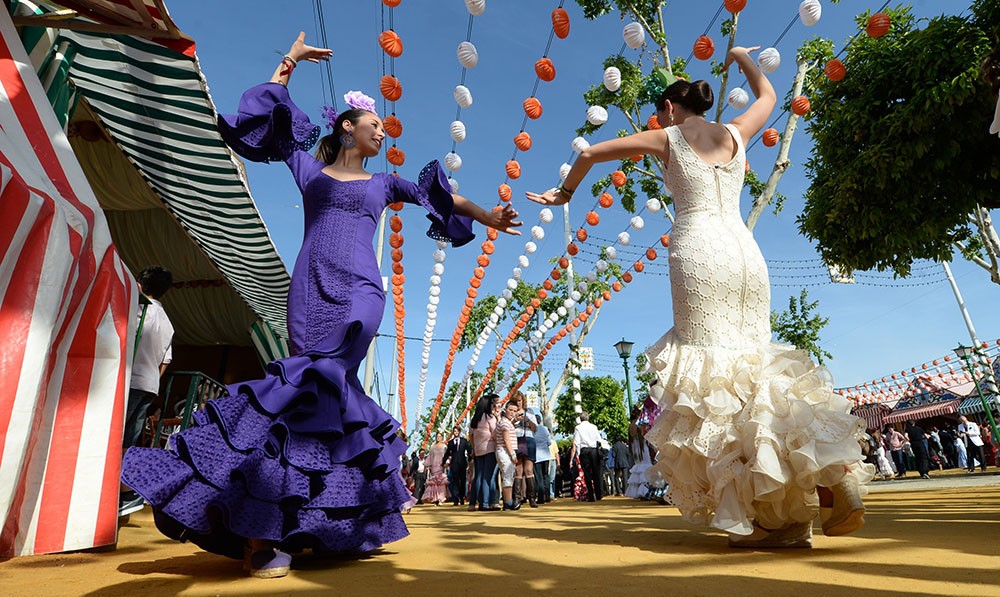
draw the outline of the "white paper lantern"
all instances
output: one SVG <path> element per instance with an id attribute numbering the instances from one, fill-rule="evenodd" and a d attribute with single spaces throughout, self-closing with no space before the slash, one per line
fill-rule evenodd
<path id="1" fill-rule="evenodd" d="M 574 404 L 574 412 L 578 414 L 580 414 L 583 412 L 582 407 L 580 404 Z M 578 402 L 581 398 L 579 394 L 575 394 L 573 399 Z"/>
<path id="2" fill-rule="evenodd" d="M 444 158 L 444 164 L 445 168 L 452 172 L 456 171 L 460 169 L 462 165 L 462 159 L 457 153 L 453 152 L 449 152 Z"/>
<path id="3" fill-rule="evenodd" d="M 597 126 L 603 125 L 608 119 L 608 111 L 602 106 L 593 105 L 589 107 L 586 112 L 586 118 L 590 124 Z"/>
<path id="4" fill-rule="evenodd" d="M 594 266 L 599 273 L 603 273 L 607 270 L 609 266 L 607 262 L 603 260 L 598 260 Z"/>
<path id="5" fill-rule="evenodd" d="M 440 276 L 444 273 L 444 267 L 442 263 L 439 262 L 434 265 L 432 269 L 433 273 Z"/>
<path id="6" fill-rule="evenodd" d="M 537 246 L 534 242 L 530 241 L 529 241 L 525 243 L 525 253 L 528 254 L 532 254 L 537 250 Z"/>
<path id="7" fill-rule="evenodd" d="M 574 378 L 571 385 L 575 389 L 580 389 L 581 385 L 580 386 L 580 381 L 578 378 Z"/>
<path id="8" fill-rule="evenodd" d="M 433 304 L 428 304 L 426 309 L 428 313 L 435 313 L 437 309 L 437 306 Z"/>
<path id="9" fill-rule="evenodd" d="M 582 297 L 581 293 L 575 290 L 573 290 L 570 294 L 570 298 L 574 301 L 580 301 Z"/>
<path id="10" fill-rule="evenodd" d="M 657 213 L 661 209 L 662 205 L 659 199 L 651 198 L 646 201 L 645 205 L 647 210 L 652 213 Z"/>
<path id="11" fill-rule="evenodd" d="M 607 259 L 614 260 L 617 258 L 617 249 L 612 246 L 607 246 L 604 250 L 605 255 Z"/>
<path id="12" fill-rule="evenodd" d="M 434 286 L 437 286 L 441 284 L 441 277 L 437 275 L 432 275 L 430 278 L 430 284 Z"/>
<path id="13" fill-rule="evenodd" d="M 436 240 L 435 243 L 438 249 L 446 249 L 450 244 L 448 241 L 442 240 Z"/>
<path id="14" fill-rule="evenodd" d="M 575 305 L 575 301 L 569 298 L 568 298 L 563 301 L 562 305 L 567 309 L 571 308 Z"/>
<path id="15" fill-rule="evenodd" d="M 562 306 L 561 306 L 557 308 L 557 313 L 559 317 L 565 317 L 567 313 L 568 312 L 566 308 Z"/>
<path id="16" fill-rule="evenodd" d="M 516 267 L 512 269 L 512 276 L 515 280 L 519 280 L 522 278 L 523 272 L 521 268 L 520 267 Z"/>
<path id="17" fill-rule="evenodd" d="M 460 186 L 458 182 L 458 181 L 453 178 L 449 177 L 448 180 L 449 185 L 451 188 L 451 192 L 454 193 L 458 193 Z"/>
<path id="18" fill-rule="evenodd" d="M 443 250 L 438 249 L 434 251 L 433 255 L 433 259 L 436 263 L 440 264 L 445 261 L 446 255 Z"/>
<path id="19" fill-rule="evenodd" d="M 615 93 L 621 86 L 621 71 L 616 67 L 611 66 L 605 69 L 603 76 L 603 83 L 607 90 Z"/>
<path id="20" fill-rule="evenodd" d="M 516 289 L 518 284 L 517 281 L 512 278 L 509 278 L 507 282 L 507 288 L 511 290 L 512 291 Z"/>
<path id="21" fill-rule="evenodd" d="M 547 207 L 540 210 L 539 214 L 539 218 L 542 223 L 547 224 L 553 221 L 553 212 Z"/>
<path id="22" fill-rule="evenodd" d="M 582 153 L 586 149 L 590 147 L 590 143 L 582 137 L 578 136 L 571 141 L 571 147 L 574 152 L 578 154 Z"/>
<path id="23" fill-rule="evenodd" d="M 430 296 L 428 300 L 430 304 L 436 305 L 439 304 L 440 300 L 441 299 L 437 296 Z"/>
<path id="24" fill-rule="evenodd" d="M 622 231 L 624 232 L 619 233 L 618 238 L 617 236 L 618 243 L 624 246 L 628 246 L 630 244 L 631 240 L 630 236 L 628 232 Z"/>
<path id="25" fill-rule="evenodd" d="M 457 85 L 454 90 L 453 95 L 456 102 L 461 108 L 466 109 L 472 105 L 473 101 L 472 95 L 469 89 L 463 85 Z"/>
<path id="26" fill-rule="evenodd" d="M 561 181 L 565 181 L 566 178 L 571 170 L 571 166 L 567 163 L 563 163 L 559 169 L 559 176 Z"/>
<path id="27" fill-rule="evenodd" d="M 822 9 L 821 4 L 819 0 L 804 0 L 799 7 L 799 16 L 805 26 L 813 26 L 820 20 Z"/>
<path id="28" fill-rule="evenodd" d="M 497 302 L 497 308 L 502 309 L 504 309 L 507 305 L 507 299 L 503 297 L 500 297 Z"/>
<path id="29" fill-rule="evenodd" d="M 501 292 L 501 297 L 507 300 L 508 302 L 512 297 L 512 293 L 510 289 L 506 288 Z"/>
<path id="30" fill-rule="evenodd" d="M 431 319 L 436 319 L 437 315 L 436 311 L 434 312 L 432 312 L 428 313 L 428 318 Z"/>
<path id="31" fill-rule="evenodd" d="M 489 318 L 490 322 L 496 324 L 499 320 L 499 316 L 494 313 L 495 314 L 491 314 Z"/>
<path id="32" fill-rule="evenodd" d="M 518 258 L 518 263 L 522 268 L 526 268 L 528 267 L 530 262 L 529 261 L 528 257 L 524 255 L 520 255 Z"/>
<path id="33" fill-rule="evenodd" d="M 749 103 L 749 95 L 743 88 L 735 87 L 729 93 L 727 99 L 728 104 L 735 109 L 740 110 L 744 109 Z"/>
<path id="34" fill-rule="evenodd" d="M 577 290 L 583 293 L 587 292 L 588 288 L 588 284 L 585 280 L 581 280 L 577 285 Z"/>
<path id="35" fill-rule="evenodd" d="M 476 16 L 480 16 L 484 13 L 486 6 L 486 0 L 465 0 L 466 7 L 471 15 Z"/>
<path id="36" fill-rule="evenodd" d="M 633 22 L 626 25 L 623 30 L 623 37 L 626 44 L 633 49 L 637 49 L 643 45 L 645 38 L 645 33 L 642 25 L 636 22 Z"/>
<path id="37" fill-rule="evenodd" d="M 631 217 L 630 226 L 636 230 L 642 230 L 644 226 L 644 221 L 642 217 L 638 215 Z"/>
<path id="38" fill-rule="evenodd" d="M 459 120 L 456 120 L 451 123 L 450 128 L 450 133 L 453 140 L 457 142 L 461 142 L 465 140 L 467 133 L 466 128 L 463 122 Z"/>
<path id="39" fill-rule="evenodd" d="M 474 68 L 478 63 L 479 56 L 476 47 L 471 42 L 463 41 L 458 45 L 457 52 L 457 56 L 459 61 L 464 68 L 469 69 Z"/>
<path id="40" fill-rule="evenodd" d="M 758 64 L 763 72 L 769 74 L 774 72 L 780 67 L 781 59 L 779 51 L 772 46 L 761 51 L 758 56 Z"/>
<path id="41" fill-rule="evenodd" d="M 498 316 L 498 317 L 502 315 L 504 311 L 504 308 L 499 305 L 499 299 L 497 305 L 492 312 Z"/>
<path id="42" fill-rule="evenodd" d="M 532 227 L 531 231 L 532 237 L 536 240 L 542 240 L 545 235 L 544 229 L 540 226 L 537 225 Z"/>
<path id="43" fill-rule="evenodd" d="M 428 291 L 430 296 L 435 297 L 439 296 L 441 291 L 440 287 L 434 286 L 435 287 L 430 287 Z"/>

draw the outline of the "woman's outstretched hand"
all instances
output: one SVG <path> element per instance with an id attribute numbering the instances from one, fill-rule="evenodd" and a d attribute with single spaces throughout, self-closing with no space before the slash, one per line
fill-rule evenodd
<path id="1" fill-rule="evenodd" d="M 331 49 L 314 47 L 305 44 L 305 32 L 300 32 L 287 55 L 298 62 L 305 61 L 316 63 L 322 60 L 326 62 L 333 53 Z"/>
<path id="2" fill-rule="evenodd" d="M 734 61 L 738 64 L 741 73 L 743 69 L 741 59 L 744 58 L 752 63 L 752 59 L 749 57 L 749 53 L 759 50 L 760 46 L 745 47 L 735 46 L 726 54 L 726 59 L 724 63 L 723 70 L 727 70 Z"/>
<path id="3" fill-rule="evenodd" d="M 516 220 L 518 214 L 509 203 L 502 209 L 490 212 L 483 224 L 487 226 L 512 235 L 520 235 L 521 233 L 516 228 L 522 226 L 523 222 Z"/>
<path id="4" fill-rule="evenodd" d="M 569 202 L 570 197 L 555 188 L 546 191 L 541 194 L 530 192 L 525 193 L 528 199 L 537 203 L 545 205 L 562 205 Z"/>

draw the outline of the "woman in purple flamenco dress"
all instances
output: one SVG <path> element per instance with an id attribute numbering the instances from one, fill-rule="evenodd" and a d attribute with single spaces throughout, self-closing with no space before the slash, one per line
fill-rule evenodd
<path id="1" fill-rule="evenodd" d="M 408 534 L 399 510 L 411 498 L 397 471 L 407 445 L 395 434 L 400 425 L 364 393 L 356 372 L 383 317 L 385 298 L 372 244 L 378 218 L 389 203 L 400 201 L 423 206 L 431 222 L 428 236 L 460 246 L 473 239 L 472 220 L 503 231 L 520 225 L 512 208 L 490 213 L 451 192 L 446 175 L 435 160 L 421 171 L 417 184 L 383 173 L 368 174 L 362 161 L 379 153 L 385 135 L 371 99 L 352 91 L 346 98 L 353 108 L 337 116 L 332 133 L 321 140 L 316 158 L 307 153 L 321 132 L 292 102 L 285 85 L 298 62 L 326 60 L 332 51 L 307 46 L 301 33 L 269 82 L 250 89 L 241 98 L 238 116 L 219 116 L 219 129 L 227 143 L 244 158 L 255 161 L 282 160 L 288 165 L 303 196 L 306 236 L 294 268 L 288 299 L 288 328 L 292 356 L 268 364 L 265 378 L 232 385 L 229 397 L 214 400 L 194 416 L 195 425 L 171 438 L 170 449 L 132 448 L 124 457 L 122 479 L 152 505 L 157 526 L 166 535 L 230 557 L 246 559 L 252 576 L 270 578 L 287 575 L 293 552 L 368 552 Z"/>

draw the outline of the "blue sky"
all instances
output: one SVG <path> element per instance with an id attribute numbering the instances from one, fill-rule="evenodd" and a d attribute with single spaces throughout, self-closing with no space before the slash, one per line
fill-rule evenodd
<path id="1" fill-rule="evenodd" d="M 822 336 L 822 346 L 834 356 L 828 363 L 838 386 L 853 385 L 942 356 L 969 337 L 950 287 L 934 264 L 921 264 L 910 281 L 873 280 L 885 286 L 827 285 L 813 245 L 798 234 L 795 224 L 808 183 L 803 166 L 812 148 L 808 134 L 800 127 L 791 146 L 791 166 L 778 187 L 789 199 L 780 215 L 764 214 L 754 233 L 772 272 L 772 308 L 783 309 L 804 283 L 830 321 Z M 475 19 L 471 40 L 479 51 L 479 64 L 465 75 L 475 103 L 461 114 L 469 137 L 457 147 L 464 167 L 453 175 L 461 185 L 460 193 L 485 206 L 493 205 L 523 117 L 521 105 L 535 84 L 534 62 L 543 55 L 551 26 L 549 14 L 559 1 L 488 0 L 486 13 Z M 451 92 L 462 76 L 455 49 L 466 37 L 469 15 L 462 0 L 404 0 L 393 12 L 393 27 L 403 40 L 404 52 L 394 65 L 404 93 L 395 110 L 405 129 L 397 144 L 408 156 L 400 174 L 414 179 L 422 166 L 452 150 L 449 126 L 457 112 Z M 310 44 L 319 45 L 313 2 L 213 2 L 173 0 L 167 4 L 178 26 L 197 41 L 197 53 L 215 103 L 221 112 L 234 112 L 242 90 L 268 79 L 280 56 L 303 29 Z M 526 127 L 535 142 L 530 152 L 519 154 L 523 176 L 510 184 L 527 229 L 538 222 L 538 207 L 522 198 L 525 190 L 541 191 L 558 183 L 558 167 L 571 157 L 570 143 L 585 117 L 584 90 L 601 80 L 603 59 L 621 49 L 623 23 L 615 13 L 587 22 L 575 2 L 566 1 L 572 28 L 567 40 L 554 39 L 548 55 L 556 65 L 557 79 L 538 86 L 545 113 Z M 377 82 L 388 62 L 376 41 L 377 34 L 389 26 L 389 13 L 378 0 L 340 1 L 324 3 L 326 35 L 335 55 L 331 63 L 337 94 L 357 88 L 380 100 Z M 651 344 L 672 325 L 668 277 L 648 273 L 665 270 L 665 254 L 662 267 L 651 267 L 602 310 L 600 319 L 585 344 L 595 348 L 598 374 L 622 375 L 612 344 L 624 336 L 640 348 Z M 284 165 L 248 164 L 251 190 L 280 253 L 290 268 L 302 240 L 302 218 L 297 190 Z M 434 245 L 424 236 L 426 220 L 417 209 L 404 211 L 407 335 L 422 336 Z M 814 35 L 832 38 L 838 51 L 855 29 L 854 16 L 883 2 L 848 0 L 836 5 L 824 1 L 821 23 L 809 29 L 797 20 L 778 47 L 784 61 L 771 79 L 780 96 L 787 92 L 794 74 L 794 51 L 802 41 Z M 952 267 L 980 337 L 991 342 L 1000 337 L 1000 320 L 994 308 L 999 289 L 982 269 L 959 259 Z M 771 46 L 797 12 L 798 0 L 750 0 L 740 19 L 738 44 Z M 448 252 L 436 338 L 450 339 L 479 248 L 477 243 Z M 673 1 L 664 8 L 671 54 L 686 57 L 716 12 L 717 3 Z M 289 90 L 299 106 L 318 120 L 320 107 L 329 96 L 316 65 L 306 64 L 296 70 Z M 482 290 L 499 293 L 527 239 L 503 236 Z M 539 283 L 551 268 L 542 261 L 561 252 L 563 245 L 557 226 L 549 225 L 524 279 Z M 421 342 L 412 340 L 407 347 L 407 390 L 410 413 L 416 407 Z M 627 227 L 630 215 L 617 206 L 602 212 L 602 222 L 592 233 L 612 240 Z M 646 227 L 633 235 L 632 247 L 646 247 L 670 228 L 662 214 L 644 214 Z M 433 344 L 427 398 L 432 401 L 447 351 L 447 341 Z M 919 0 L 912 4 L 918 17 L 965 9 L 968 3 Z M 758 144 L 747 155 L 752 165 L 766 178 L 777 150 Z M 379 340 L 379 367 L 384 380 L 390 375 L 392 339 Z M 576 228 L 594 201 L 580 195 L 571 205 L 571 223 Z M 612 113 L 612 119 L 590 141 L 609 139 L 624 122 Z M 706 62 L 694 61 L 688 68 L 694 78 L 711 78 Z M 545 362 L 551 370 L 566 350 L 560 343 Z M 725 46 L 716 24 L 711 30 L 719 60 Z M 595 167 L 585 182 L 589 184 L 613 168 Z M 391 309 L 383 319 L 382 332 L 394 334 Z M 469 355 L 459 354 L 454 368 L 460 378 Z M 373 172 L 386 167 L 381 157 L 368 165 Z M 637 51 L 626 49 L 625 55 L 637 59 Z M 744 216 L 751 205 L 744 194 Z"/>

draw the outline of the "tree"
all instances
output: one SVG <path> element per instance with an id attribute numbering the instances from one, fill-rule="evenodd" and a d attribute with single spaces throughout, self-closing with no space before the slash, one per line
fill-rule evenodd
<path id="1" fill-rule="evenodd" d="M 996 98 L 979 73 L 982 60 L 999 44 L 1000 0 L 975 0 L 969 16 L 941 16 L 930 19 L 922 30 L 908 7 L 886 10 L 893 22 L 889 33 L 877 39 L 858 33 L 844 58 L 848 75 L 841 81 L 819 80 L 812 96 L 809 129 L 816 145 L 806 167 L 811 183 L 798 223 L 801 232 L 817 243 L 824 260 L 848 270 L 892 270 L 901 277 L 909 274 L 913 260 L 950 261 L 955 248 L 991 273 L 992 280 L 1000 285 L 1000 244 L 987 211 L 1000 206 L 1000 139 L 987 133 Z M 859 29 L 867 21 L 867 14 L 858 17 Z"/>
<path id="2" fill-rule="evenodd" d="M 771 311 L 771 325 L 773 334 L 778 339 L 793 345 L 798 349 L 805 350 L 821 364 L 827 359 L 833 358 L 830 353 L 822 349 L 819 345 L 821 329 L 828 324 L 829 319 L 813 313 L 819 304 L 819 300 L 809 302 L 807 290 L 803 288 L 798 298 L 790 296 L 788 310 L 780 313 Z"/>
<path id="3" fill-rule="evenodd" d="M 582 408 L 589 414 L 589 421 L 606 433 L 608 438 L 622 437 L 627 438 L 628 426 L 629 422 L 624 401 L 623 384 L 611 376 L 595 377 L 581 377 Z M 576 416 L 571 387 L 560 396 L 554 411 L 556 430 L 561 433 L 572 434 L 575 427 Z"/>

